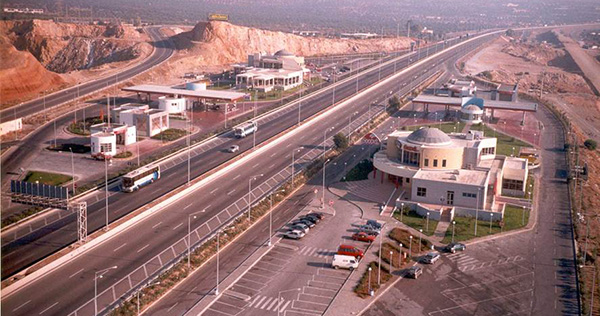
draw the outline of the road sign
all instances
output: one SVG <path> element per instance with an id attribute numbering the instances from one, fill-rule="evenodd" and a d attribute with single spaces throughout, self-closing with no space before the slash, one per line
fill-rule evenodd
<path id="1" fill-rule="evenodd" d="M 381 142 L 378 136 L 374 133 L 368 133 L 362 138 L 361 142 L 362 144 L 371 145 L 379 145 Z"/>
<path id="2" fill-rule="evenodd" d="M 39 183 L 35 183 L 27 182 L 23 181 L 11 180 L 11 193 L 29 196 L 33 196 L 53 199 L 66 200 L 68 199 L 68 189 L 65 187 L 48 185 Z"/>

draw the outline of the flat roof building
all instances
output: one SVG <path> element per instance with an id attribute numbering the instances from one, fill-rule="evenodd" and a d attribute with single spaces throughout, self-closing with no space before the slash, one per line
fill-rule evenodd
<path id="1" fill-rule="evenodd" d="M 311 72 L 304 68 L 304 58 L 295 55 L 284 49 L 282 49 L 271 55 L 257 53 L 257 54 L 248 55 L 248 59 L 247 64 L 237 64 L 233 65 L 234 71 L 236 75 L 236 87 L 240 89 L 253 89 L 263 92 L 268 92 L 275 89 L 286 90 L 291 89 L 302 84 L 305 76 Z"/>

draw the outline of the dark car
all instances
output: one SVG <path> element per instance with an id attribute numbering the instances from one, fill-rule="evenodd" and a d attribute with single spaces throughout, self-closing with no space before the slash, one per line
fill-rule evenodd
<path id="1" fill-rule="evenodd" d="M 299 218 L 302 220 L 307 220 L 312 222 L 316 224 L 321 220 L 316 217 L 312 216 L 303 216 Z"/>
<path id="2" fill-rule="evenodd" d="M 382 228 L 382 223 L 381 225 L 378 221 L 374 220 L 367 220 L 366 226 L 367 225 L 371 226 L 379 230 L 383 229 Z"/>
<path id="3" fill-rule="evenodd" d="M 414 278 L 412 279 L 417 279 L 423 272 L 422 268 L 418 266 L 414 266 L 410 268 L 409 268 L 407 272 L 407 277 Z"/>
<path id="4" fill-rule="evenodd" d="M 309 213 L 305 216 L 311 216 L 316 217 L 321 220 L 324 218 L 323 214 L 321 213 L 316 212 L 313 212 Z"/>
<path id="5" fill-rule="evenodd" d="M 449 252 L 454 253 L 457 251 L 462 251 L 466 250 L 466 245 L 461 243 L 449 243 L 445 248 L 446 251 Z"/>
<path id="6" fill-rule="evenodd" d="M 363 257 L 364 255 L 363 251 L 359 249 L 356 247 L 348 245 L 340 245 L 336 254 L 343 255 L 353 256 L 359 259 Z"/>
<path id="7" fill-rule="evenodd" d="M 294 221 L 293 220 L 292 224 L 299 224 L 297 223 L 303 224 L 309 227 L 309 228 L 313 228 L 315 225 L 315 223 L 311 221 L 304 219 L 298 219 Z"/>

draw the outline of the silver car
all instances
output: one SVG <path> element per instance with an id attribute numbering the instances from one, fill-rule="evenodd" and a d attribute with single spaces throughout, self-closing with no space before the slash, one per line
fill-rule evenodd
<path id="1" fill-rule="evenodd" d="M 302 232 L 306 234 L 310 231 L 309 227 L 304 224 L 298 223 L 297 224 L 293 224 L 288 227 L 292 230 L 297 230 Z"/>
<path id="2" fill-rule="evenodd" d="M 301 231 L 297 230 L 289 230 L 284 233 L 283 232 L 283 236 L 291 239 L 299 239 L 305 236 L 305 233 Z"/>
<path id="3" fill-rule="evenodd" d="M 437 252 L 429 252 L 422 258 L 422 262 L 428 264 L 433 264 L 441 258 L 440 254 Z"/>

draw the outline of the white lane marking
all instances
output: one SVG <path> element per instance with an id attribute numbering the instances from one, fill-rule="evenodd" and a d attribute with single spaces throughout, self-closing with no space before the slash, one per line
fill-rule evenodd
<path id="1" fill-rule="evenodd" d="M 269 169 L 270 169 L 274 167 L 275 167 L 275 163 L 271 165 L 270 164 Z"/>
<path id="2" fill-rule="evenodd" d="M 172 230 L 175 230 L 183 225 L 183 223 L 178 224 L 180 225 L 175 226 Z"/>
<path id="3" fill-rule="evenodd" d="M 84 270 L 82 267 L 81 269 L 74 273 L 69 276 L 69 278 L 71 278 L 76 275 L 83 271 Z"/>
<path id="4" fill-rule="evenodd" d="M 13 309 L 13 313 L 14 312 L 26 305 L 32 301 L 30 300 L 26 302 L 17 307 L 18 308 Z"/>
<path id="5" fill-rule="evenodd" d="M 162 225 L 162 221 L 158 223 L 153 226 L 152 225 L 152 229 L 153 229 L 160 225 L 161 223 Z"/>
<path id="6" fill-rule="evenodd" d="M 270 310 L 271 310 L 278 301 L 278 299 L 274 299 L 270 305 L 265 309 Z"/>
<path id="7" fill-rule="evenodd" d="M 242 174 L 239 174 L 232 179 L 234 180 L 238 179 L 241 175 Z"/>
<path id="8" fill-rule="evenodd" d="M 191 207 L 193 203 L 190 203 L 190 204 L 184 207 L 184 211 L 185 210 L 190 207 Z"/>
<path id="9" fill-rule="evenodd" d="M 235 189 L 234 189 L 230 191 L 226 194 L 229 195 L 231 195 L 234 191 L 235 193 Z"/>
<path id="10" fill-rule="evenodd" d="M 216 191 L 220 189 L 221 188 L 216 187 L 218 188 L 216 188 L 211 191 L 210 190 L 210 194 L 214 194 Z"/>
<path id="11" fill-rule="evenodd" d="M 254 169 L 259 166 L 259 163 L 255 164 L 252 168 Z"/>
<path id="12" fill-rule="evenodd" d="M 142 251 L 150 245 L 148 244 L 138 250 L 137 253 L 141 252 Z"/>
<path id="13" fill-rule="evenodd" d="M 266 300 L 265 303 L 259 308 L 261 309 L 265 309 L 265 308 L 270 302 L 270 301 L 274 299 L 275 298 L 268 298 L 267 302 Z"/>
<path id="14" fill-rule="evenodd" d="M 278 152 L 276 152 L 271 155 L 269 156 L 272 158 L 278 154 Z"/>
<path id="15" fill-rule="evenodd" d="M 173 308 L 179 304 L 179 302 L 177 302 L 171 306 L 167 311 L 168 312 L 170 312 Z"/>
<path id="16" fill-rule="evenodd" d="M 281 311 L 285 310 L 287 306 L 288 306 L 291 301 L 288 301 L 278 310 Z"/>
<path id="17" fill-rule="evenodd" d="M 288 148 L 291 147 L 292 144 L 291 143 L 289 144 L 284 148 Z"/>
<path id="18" fill-rule="evenodd" d="M 262 298 L 255 306 L 255 308 L 259 308 L 257 307 L 266 299 L 268 298 L 266 296 Z"/>
<path id="19" fill-rule="evenodd" d="M 117 251 L 126 245 L 128 243 L 123 243 L 122 245 L 114 249 L 113 252 L 116 252 Z"/>
<path id="20" fill-rule="evenodd" d="M 248 306 L 248 307 L 252 307 L 253 304 L 257 301 L 260 296 L 256 296 L 253 300 Z"/>
<path id="21" fill-rule="evenodd" d="M 58 304 L 60 302 L 57 302 L 55 303 L 49 307 L 39 313 L 40 315 L 44 313 L 50 309 Z"/>

